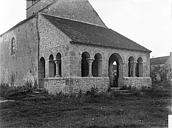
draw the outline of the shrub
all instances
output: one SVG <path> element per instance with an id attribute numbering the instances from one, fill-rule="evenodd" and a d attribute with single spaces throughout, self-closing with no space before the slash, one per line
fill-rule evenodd
<path id="1" fill-rule="evenodd" d="M 8 99 L 15 99 L 17 98 L 26 96 L 28 93 L 32 93 L 35 88 L 33 87 L 31 83 L 27 82 L 23 85 L 25 86 L 9 86 L 8 84 L 2 83 L 0 85 L 0 96 Z"/>
<path id="2" fill-rule="evenodd" d="M 171 91 L 169 90 L 165 90 L 161 88 L 154 88 L 144 91 L 145 95 L 153 97 L 158 97 L 156 98 L 161 97 L 171 97 Z"/>
<path id="3" fill-rule="evenodd" d="M 94 97 L 98 94 L 98 89 L 93 87 L 92 86 L 91 91 L 87 91 L 86 94 L 87 96 Z"/>
<path id="4" fill-rule="evenodd" d="M 0 86 L 0 97 L 4 97 L 8 89 L 9 91 L 9 87 L 10 88 L 8 84 L 4 83 L 1 83 Z"/>

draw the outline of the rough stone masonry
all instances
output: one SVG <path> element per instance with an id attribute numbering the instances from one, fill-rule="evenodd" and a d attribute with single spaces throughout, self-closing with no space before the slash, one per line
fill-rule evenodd
<path id="1" fill-rule="evenodd" d="M 27 19 L 22 21 L 0 36 L 0 82 L 2 82 L 17 86 L 22 86 L 26 82 L 38 83 L 39 88 L 46 88 L 49 92 L 54 94 L 59 92 L 70 93 L 75 93 L 81 90 L 85 92 L 92 88 L 96 88 L 100 91 L 107 91 L 107 89 L 112 87 L 133 86 L 139 88 L 143 86 L 151 86 L 150 71 L 150 53 L 151 51 L 124 36 L 106 27 L 106 26 L 91 5 L 88 0 L 26 0 L 27 4 Z"/>

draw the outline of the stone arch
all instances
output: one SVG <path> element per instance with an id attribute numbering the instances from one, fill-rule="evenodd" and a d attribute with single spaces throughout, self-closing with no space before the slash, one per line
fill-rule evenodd
<path id="1" fill-rule="evenodd" d="M 115 53 L 111 55 L 109 59 L 109 65 L 108 72 L 110 80 L 110 86 L 113 87 L 118 87 L 121 82 L 122 82 L 123 72 L 123 67 L 122 69 L 123 65 L 123 61 L 122 58 L 119 54 Z"/>
<path id="2" fill-rule="evenodd" d="M 84 52 L 82 53 L 81 66 L 81 76 L 84 77 L 88 76 L 89 74 L 89 66 L 88 59 L 90 58 L 90 54 L 88 52 Z"/>
<path id="3" fill-rule="evenodd" d="M 137 60 L 136 69 L 136 76 L 139 77 L 143 77 L 143 60 L 140 56 Z"/>
<path id="4" fill-rule="evenodd" d="M 55 70 L 56 72 L 56 68 L 54 60 L 54 56 L 51 54 L 49 57 L 49 77 L 54 77 L 56 73 Z"/>
<path id="5" fill-rule="evenodd" d="M 57 53 L 55 62 L 56 66 L 56 77 L 62 76 L 62 71 L 61 58 L 61 53 Z"/>
<path id="6" fill-rule="evenodd" d="M 44 57 L 41 57 L 39 63 L 39 76 L 41 79 L 45 78 L 45 61 Z"/>
<path id="7" fill-rule="evenodd" d="M 94 60 L 92 66 L 92 74 L 94 77 L 98 77 L 101 76 L 102 72 L 102 55 L 99 53 L 98 53 L 94 56 Z"/>
<path id="8" fill-rule="evenodd" d="M 134 75 L 134 57 L 132 56 L 130 56 L 128 60 L 128 77 L 133 77 Z"/>

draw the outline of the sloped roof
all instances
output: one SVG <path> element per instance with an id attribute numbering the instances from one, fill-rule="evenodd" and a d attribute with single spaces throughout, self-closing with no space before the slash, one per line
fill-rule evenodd
<path id="1" fill-rule="evenodd" d="M 152 66 L 153 65 L 158 65 L 165 64 L 167 61 L 169 57 L 170 56 L 165 56 L 163 57 L 151 58 L 150 62 Z"/>
<path id="2" fill-rule="evenodd" d="M 43 14 L 44 17 L 51 23 L 63 32 L 70 38 L 72 39 L 72 42 L 70 43 L 77 43 L 87 45 L 93 45 L 103 47 L 110 47 L 120 49 L 124 49 L 138 51 L 147 52 L 151 52 L 151 51 L 138 44 L 122 35 L 110 29 L 85 23 L 61 18 Z"/>

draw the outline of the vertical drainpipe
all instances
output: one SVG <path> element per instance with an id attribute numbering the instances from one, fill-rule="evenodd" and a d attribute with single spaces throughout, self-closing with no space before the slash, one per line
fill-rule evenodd
<path id="1" fill-rule="evenodd" d="M 37 55 L 38 59 L 37 57 L 38 63 L 37 67 L 38 65 L 38 69 L 36 70 L 38 70 L 37 75 L 37 79 L 38 77 L 37 81 L 38 87 L 39 89 L 39 51 L 40 45 L 40 41 L 39 28 L 38 24 L 39 25 L 38 21 L 39 17 L 39 16 L 38 12 L 36 15 L 36 27 L 37 31 L 38 45 L 38 57 Z"/>

